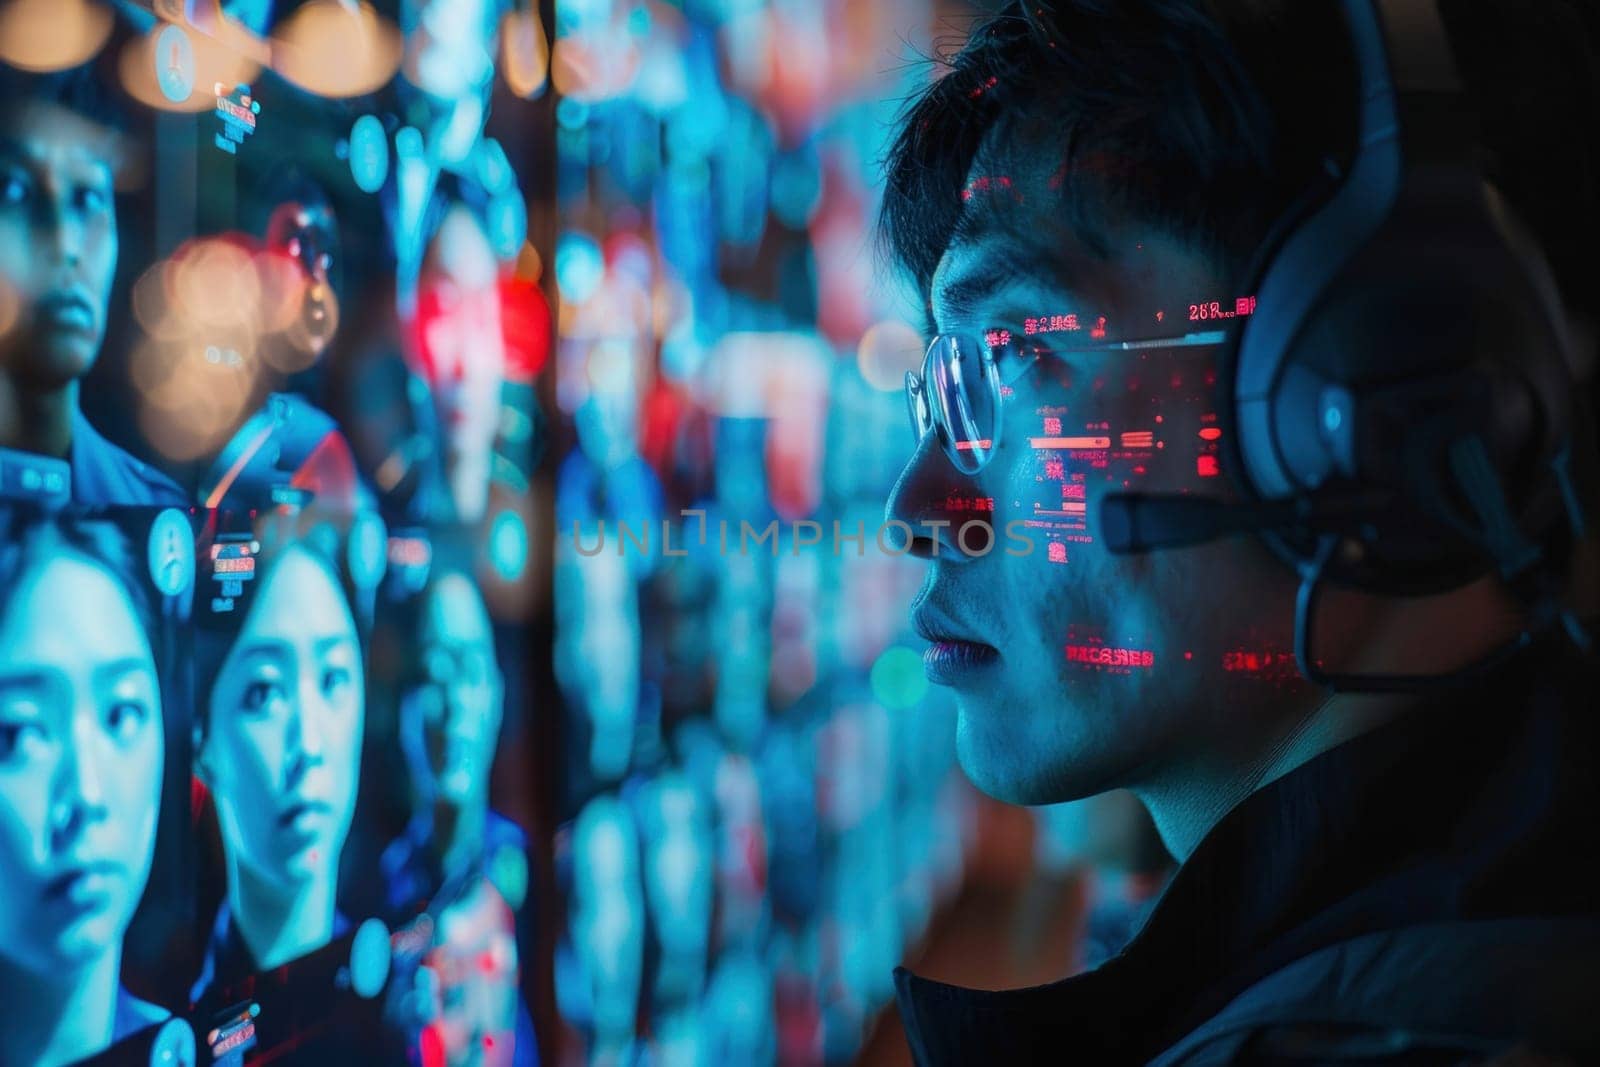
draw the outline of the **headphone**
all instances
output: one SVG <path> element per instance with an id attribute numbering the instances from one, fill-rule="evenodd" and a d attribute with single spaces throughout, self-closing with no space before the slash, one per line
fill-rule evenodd
<path id="1" fill-rule="evenodd" d="M 1308 680 L 1346 691 L 1396 691 L 1457 682 L 1497 665 L 1557 622 L 1584 652 L 1592 645 L 1585 628 L 1560 602 L 1557 530 L 1564 519 L 1578 541 L 1591 531 L 1584 501 L 1594 501 L 1592 430 L 1572 374 L 1572 344 L 1556 283 L 1540 249 L 1519 226 L 1477 165 L 1478 137 L 1435 0 L 1339 0 L 1352 44 L 1361 93 L 1356 155 L 1331 195 L 1305 203 L 1279 221 L 1256 259 L 1254 316 L 1236 321 L 1223 347 L 1223 380 L 1232 384 L 1221 415 L 1243 501 L 1119 493 L 1105 500 L 1100 519 L 1111 552 L 1139 552 L 1247 532 L 1259 534 L 1302 577 L 1296 612 L 1296 657 Z M 1517 638 L 1478 663 L 1444 676 L 1328 674 L 1317 663 L 1312 622 L 1324 582 L 1391 596 L 1412 596 L 1459 587 L 1493 570 L 1530 608 L 1531 626 Z"/>

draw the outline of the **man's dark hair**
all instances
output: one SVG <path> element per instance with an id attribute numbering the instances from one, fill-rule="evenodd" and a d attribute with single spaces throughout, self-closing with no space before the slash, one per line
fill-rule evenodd
<path id="1" fill-rule="evenodd" d="M 888 156 L 880 235 L 887 253 L 913 275 L 925 297 L 941 254 L 960 233 L 963 183 L 984 139 L 1024 153 L 1057 153 L 1060 205 L 1051 209 L 1089 249 L 1107 255 L 1105 225 L 1122 219 L 1164 227 L 1206 252 L 1225 272 L 1245 269 L 1277 219 L 1310 192 L 1327 189 L 1352 155 L 1357 107 L 1356 75 L 1345 23 L 1334 0 L 1026 0 L 979 25 L 939 79 L 910 102 Z M 1597 70 L 1597 15 L 1587 0 L 1439 0 L 1441 12 L 1486 148 L 1485 171 L 1545 250 L 1570 309 L 1600 319 L 1600 295 L 1588 282 L 1588 261 L 1600 240 L 1600 80 Z"/>

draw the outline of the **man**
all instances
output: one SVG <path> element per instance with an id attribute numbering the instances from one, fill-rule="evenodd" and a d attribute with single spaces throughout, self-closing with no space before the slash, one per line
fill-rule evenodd
<path id="1" fill-rule="evenodd" d="M 1057 353 L 997 366 L 994 434 L 961 436 L 928 414 L 978 362 L 929 363 L 908 388 L 919 442 L 887 505 L 931 570 L 914 610 L 931 680 L 955 689 L 963 770 L 986 793 L 1020 804 L 1056 803 L 1126 786 L 1142 799 L 1181 869 L 1149 919 L 1125 950 L 1095 971 L 1036 989 L 982 994 L 897 972 L 901 1014 L 919 1062 L 1397 1062 L 1461 1062 L 1526 1044 L 1577 1058 L 1600 1052 L 1600 1022 L 1580 1003 L 1594 987 L 1600 890 L 1570 859 L 1595 852 L 1593 667 L 1545 638 L 1464 686 L 1386 695 L 1325 692 L 1296 671 L 1294 617 L 1299 576 L 1255 537 L 1142 555 L 1112 556 L 1096 521 L 1108 492 L 1225 494 L 1233 471 L 1217 412 L 1234 384 L 1205 335 L 1213 319 L 1251 315 L 1255 255 L 1285 212 L 1326 197 L 1354 153 L 1357 96 L 1349 29 L 1328 0 L 1027 1 L 978 28 L 946 74 L 911 104 L 887 164 L 885 243 L 927 298 L 935 353 L 965 351 L 955 334 L 1013 352 L 1023 337 Z M 1542 246 L 1560 284 L 1582 358 L 1593 359 L 1595 302 L 1582 265 L 1600 230 L 1594 38 L 1578 6 L 1443 4 L 1442 17 L 1491 150 L 1488 174 Z M 1332 672 L 1438 677 L 1491 660 L 1529 625 L 1526 610 L 1495 579 L 1481 578 L 1427 597 L 1401 599 L 1339 589 L 1323 598 L 1313 662 Z M 961 536 L 976 510 L 998 530 L 1028 534 L 983 551 L 984 535 Z M 984 411 L 945 409 L 981 425 Z"/>
<path id="2" fill-rule="evenodd" d="M 166 476 L 107 441 L 87 420 L 79 409 L 80 382 L 91 369 L 104 339 L 119 245 L 113 185 L 124 150 L 104 93 L 87 70 L 43 77 L 24 77 L 0 68 L 0 396 L 9 402 L 0 404 L 0 467 L 47 472 L 70 468 L 70 500 L 89 506 L 117 505 L 186 506 L 184 495 Z"/>

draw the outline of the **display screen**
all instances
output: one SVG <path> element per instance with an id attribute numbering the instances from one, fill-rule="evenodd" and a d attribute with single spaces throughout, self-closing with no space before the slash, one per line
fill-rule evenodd
<path id="1" fill-rule="evenodd" d="M 538 15 L 504 2 L 74 2 L 0 4 L 0 897 L 0 1063 L 536 1063 L 553 993 L 549 976 L 554 725 L 537 635 L 549 627 L 548 568 L 532 531 L 546 528 L 551 233 L 529 203 L 548 199 L 551 108 Z"/>

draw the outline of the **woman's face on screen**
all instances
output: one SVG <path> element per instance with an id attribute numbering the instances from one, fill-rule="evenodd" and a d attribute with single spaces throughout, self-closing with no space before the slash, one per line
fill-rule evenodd
<path id="1" fill-rule="evenodd" d="M 148 880 L 156 830 L 164 754 L 161 697 L 151 648 L 121 583 L 96 562 L 75 553 L 61 553 L 24 572 L 0 615 L 0 900 L 0 955 L 28 970 L 56 974 L 91 961 L 120 943 Z"/>
<path id="2" fill-rule="evenodd" d="M 355 624 L 337 580 L 326 564 L 302 548 L 289 548 L 269 572 L 212 688 L 208 732 L 200 753 L 201 772 L 213 790 L 225 845 L 238 866 L 271 883 L 286 884 L 335 873 L 355 805 L 364 710 L 364 675 Z"/>

